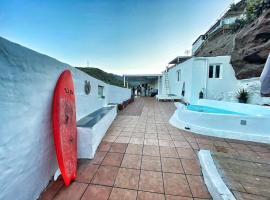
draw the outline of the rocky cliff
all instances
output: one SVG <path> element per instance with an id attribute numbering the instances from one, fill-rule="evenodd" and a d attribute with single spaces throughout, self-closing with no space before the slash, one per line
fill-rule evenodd
<path id="1" fill-rule="evenodd" d="M 270 10 L 266 10 L 259 18 L 249 25 L 243 28 L 240 32 L 235 35 L 235 40 L 233 49 L 231 55 L 232 56 L 231 61 L 236 73 L 236 77 L 239 79 L 242 79 L 260 76 L 261 73 L 269 53 L 270 53 Z"/>

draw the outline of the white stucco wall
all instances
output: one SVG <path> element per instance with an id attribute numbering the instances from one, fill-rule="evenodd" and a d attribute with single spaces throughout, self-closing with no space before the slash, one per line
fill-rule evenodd
<path id="1" fill-rule="evenodd" d="M 236 88 L 238 83 L 235 77 L 235 73 L 230 63 L 230 56 L 219 56 L 215 57 L 194 57 L 184 62 L 177 65 L 169 70 L 169 77 L 170 93 L 180 96 L 182 91 L 183 83 L 185 83 L 185 95 L 183 98 L 189 102 L 195 102 L 198 100 L 200 91 L 204 90 L 205 97 L 208 99 L 215 99 L 219 96 L 222 96 L 226 93 Z M 217 64 L 221 65 L 221 78 L 208 78 L 208 66 L 212 64 Z M 181 74 L 180 81 L 177 80 L 177 71 L 181 70 Z M 162 88 L 164 88 L 164 81 L 162 81 Z M 165 75 L 163 73 L 163 80 L 165 79 L 164 77 Z"/>
<path id="2" fill-rule="evenodd" d="M 237 96 L 237 92 L 242 89 L 245 89 L 249 94 L 248 103 L 257 105 L 270 104 L 270 97 L 261 97 L 260 91 L 261 85 L 259 78 L 251 78 L 249 79 L 238 80 L 237 82 L 237 86 L 230 91 L 227 92 L 220 96 L 217 96 L 216 99 L 219 100 L 233 102 L 238 102 Z"/>
<path id="3" fill-rule="evenodd" d="M 237 86 L 238 82 L 236 78 L 235 77 L 235 72 L 230 63 L 230 56 L 219 56 L 215 57 L 209 57 L 208 60 L 208 65 L 219 64 L 221 65 L 221 78 L 208 78 L 207 83 L 207 99 L 215 99 L 219 96 L 223 96 L 223 94 L 233 90 L 238 87 Z"/>
<path id="4" fill-rule="evenodd" d="M 169 74 L 168 75 L 169 77 L 170 93 L 174 94 L 178 96 L 183 96 L 181 95 L 182 91 L 183 83 L 185 83 L 185 96 L 182 98 L 186 99 L 189 99 L 191 95 L 191 89 L 192 85 L 191 83 L 192 77 L 192 73 L 193 59 L 190 59 L 185 62 L 180 64 L 169 70 Z M 177 80 L 177 71 L 180 70 L 181 70 L 181 74 L 180 81 Z"/>
<path id="5" fill-rule="evenodd" d="M 20 199 L 25 200 L 37 198 L 41 192 L 46 186 L 53 175 L 57 167 L 55 155 L 51 125 L 51 107 L 53 91 L 57 80 L 61 72 L 65 69 L 69 69 L 72 71 L 75 87 L 77 114 L 77 119 L 103 106 L 111 101 L 116 101 L 114 97 L 121 93 L 121 97 L 116 100 L 125 100 L 130 94 L 130 90 L 111 86 L 93 78 L 82 72 L 68 65 L 50 57 L 38 53 L 14 43 L 12 43 L 0 37 L 0 106 L 1 110 L 0 115 L 0 119 L 1 123 L 0 128 L 1 137 L 0 144 L 0 189 L 1 187 L 0 199 Z M 99 84 L 104 86 L 106 99 L 99 99 L 97 96 L 97 87 Z M 84 91 L 84 80 L 89 80 L 91 84 L 91 93 L 87 96 Z M 114 93 L 111 88 L 114 88 Z"/>
<path id="6" fill-rule="evenodd" d="M 121 103 L 126 100 L 128 100 L 131 96 L 131 90 L 129 89 L 118 87 L 117 86 L 109 85 L 108 88 L 108 92 L 107 96 L 108 94 L 107 102 L 110 103 Z"/>

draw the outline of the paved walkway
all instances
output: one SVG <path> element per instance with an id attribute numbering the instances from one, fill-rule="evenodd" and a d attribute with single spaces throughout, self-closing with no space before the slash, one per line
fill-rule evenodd
<path id="1" fill-rule="evenodd" d="M 50 184 L 47 190 L 42 194 L 41 199 L 82 199 L 101 200 L 105 199 L 116 200 L 174 200 L 209 199 L 211 198 L 204 183 L 197 157 L 197 151 L 200 149 L 208 149 L 214 152 L 219 152 L 226 155 L 249 156 L 268 156 L 270 160 L 270 152 L 261 151 L 262 145 L 251 143 L 203 136 L 190 133 L 172 127 L 168 122 L 175 109 L 173 103 L 165 102 L 158 102 L 151 98 L 140 98 L 130 105 L 128 109 L 120 113 L 108 131 L 101 144 L 93 160 L 79 160 L 78 178 L 68 187 L 64 187 L 61 179 Z"/>

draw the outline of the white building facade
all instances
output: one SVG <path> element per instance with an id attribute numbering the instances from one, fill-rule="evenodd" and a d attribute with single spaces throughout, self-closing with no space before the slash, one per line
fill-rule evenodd
<path id="1" fill-rule="evenodd" d="M 166 81 L 166 76 L 168 76 L 168 82 L 170 94 L 176 95 L 179 99 L 182 99 L 191 103 L 197 101 L 199 97 L 203 92 L 203 98 L 212 99 L 216 99 L 221 96 L 235 89 L 237 85 L 238 81 L 235 77 L 235 73 L 230 62 L 230 56 L 219 56 L 215 57 L 193 57 L 188 60 L 173 67 L 168 70 L 168 72 L 163 72 L 159 82 L 159 96 L 163 96 L 168 95 L 165 91 Z"/>

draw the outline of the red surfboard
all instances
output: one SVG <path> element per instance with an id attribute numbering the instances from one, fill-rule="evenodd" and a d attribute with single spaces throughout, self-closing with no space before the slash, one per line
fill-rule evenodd
<path id="1" fill-rule="evenodd" d="M 65 185 L 69 185 L 71 180 L 75 180 L 76 176 L 77 164 L 77 137 L 76 118 L 75 97 L 74 86 L 71 73 L 69 70 L 65 70 L 60 76 L 55 87 L 53 99 L 52 114 L 53 133 L 54 137 L 54 141 L 58 163 Z"/>

